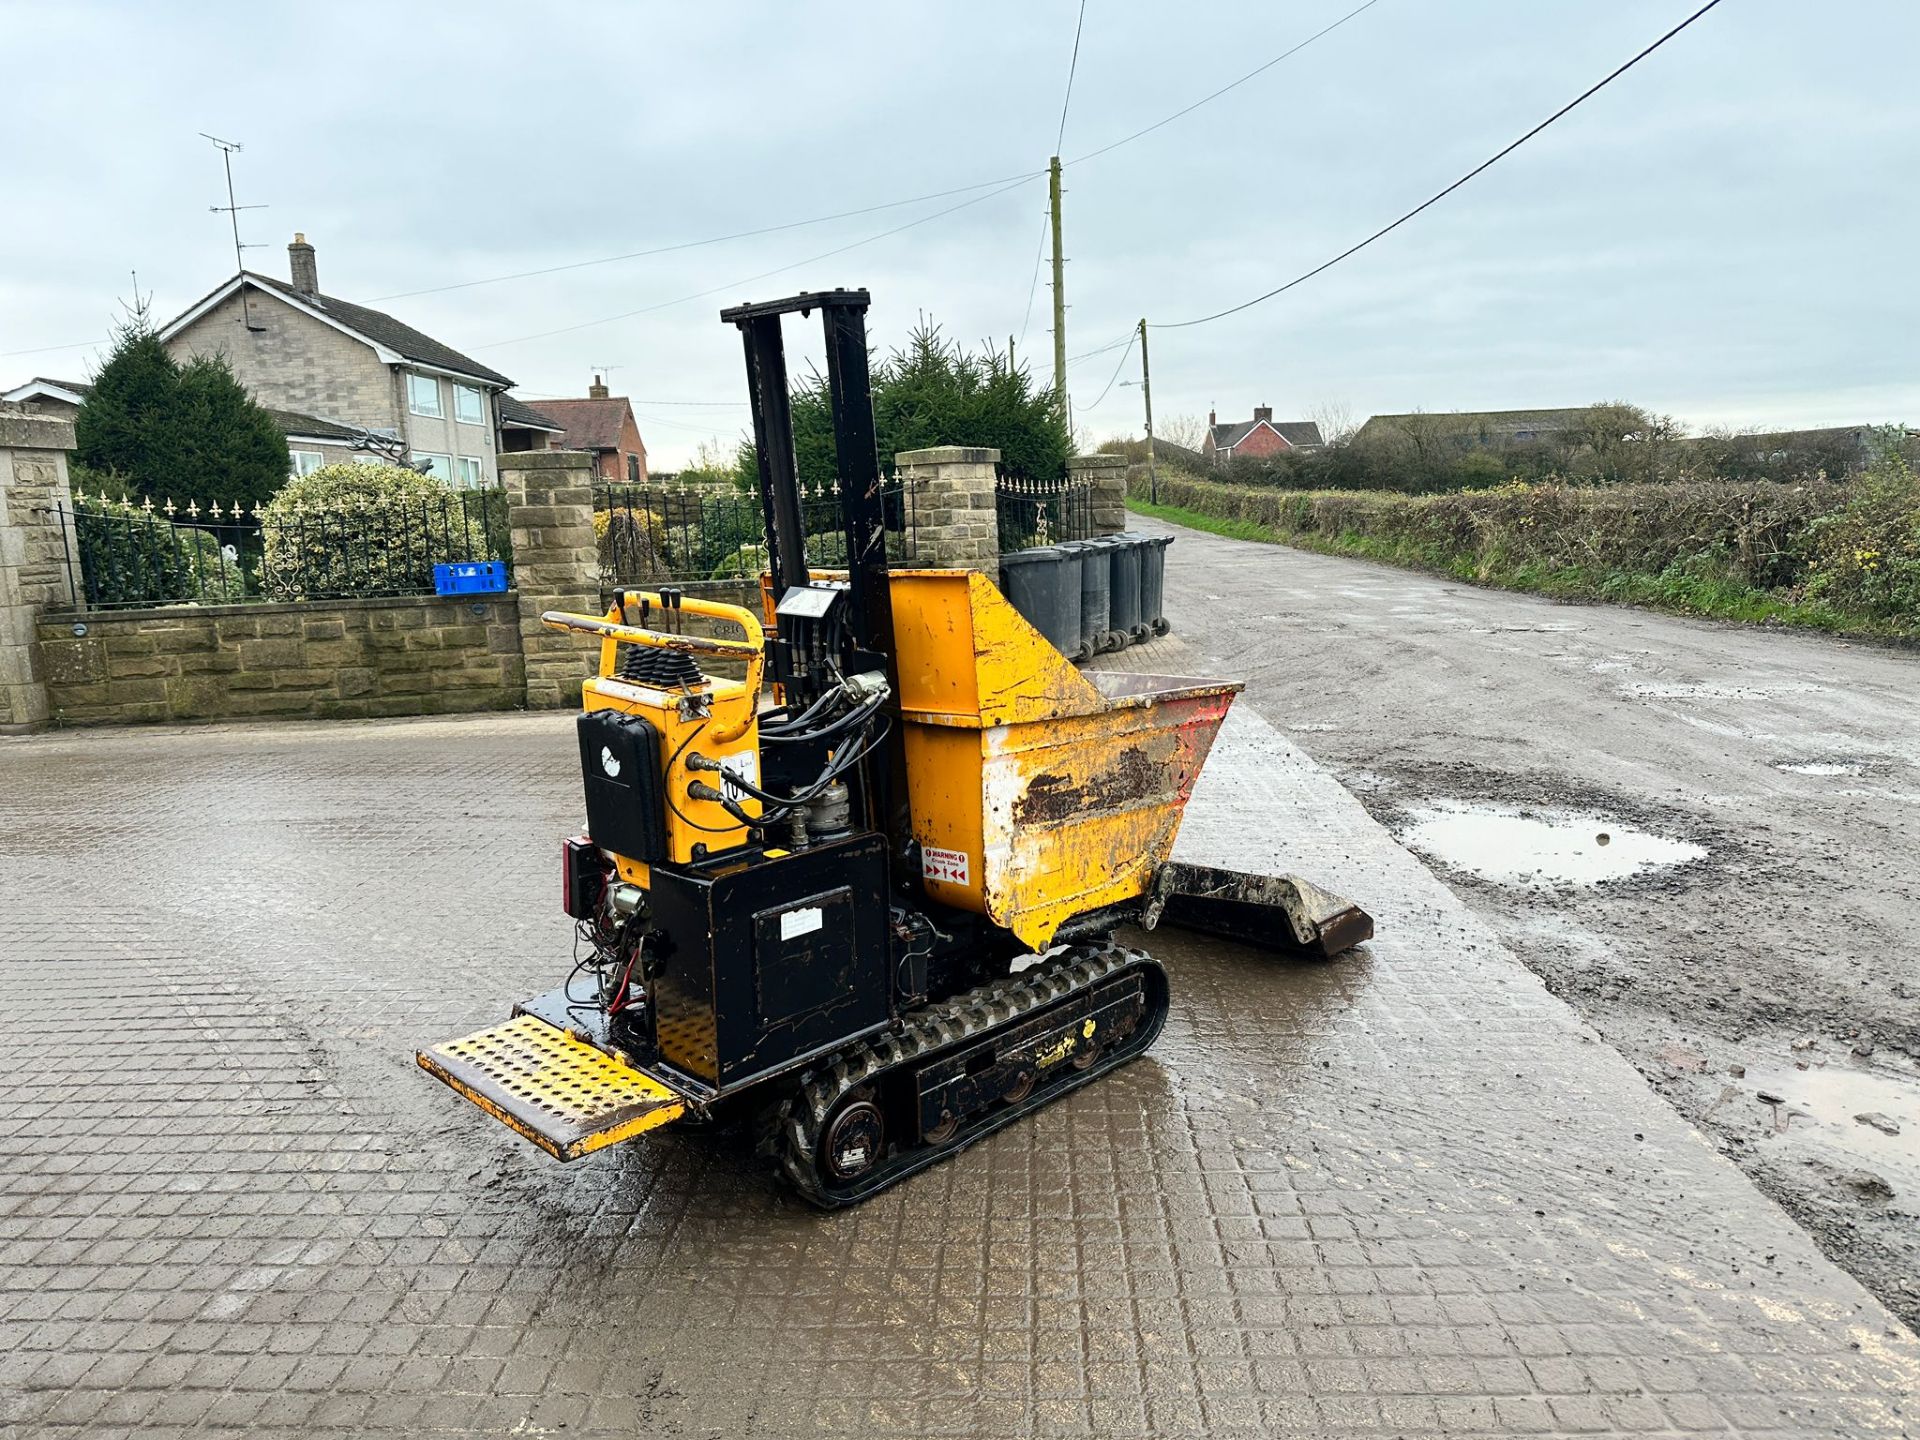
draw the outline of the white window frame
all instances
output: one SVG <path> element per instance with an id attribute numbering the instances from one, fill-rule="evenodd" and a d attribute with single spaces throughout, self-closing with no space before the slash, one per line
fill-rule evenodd
<path id="1" fill-rule="evenodd" d="M 479 387 L 454 382 L 455 397 L 454 412 L 456 421 L 463 424 L 486 425 L 488 409 L 486 392 Z M 471 418 L 461 413 L 461 402 L 468 396 L 473 397 L 478 412 Z"/>
<path id="2" fill-rule="evenodd" d="M 459 456 L 453 460 L 453 484 L 462 489 L 475 489 L 483 487 L 486 483 L 484 461 L 473 457 Z M 465 467 L 471 467 L 471 478 L 468 478 Z"/>
<path id="3" fill-rule="evenodd" d="M 445 419 L 439 377 L 408 371 L 407 391 L 409 413 L 429 418 Z M 431 409 L 421 408 L 419 386 L 423 383 L 432 387 L 433 405 Z"/>
<path id="4" fill-rule="evenodd" d="M 303 449 L 289 449 L 290 461 L 289 478 L 296 478 L 309 474 L 325 465 L 326 461 L 323 452 Z"/>
<path id="5" fill-rule="evenodd" d="M 416 466 L 423 462 L 439 462 L 439 467 L 427 471 L 451 486 L 453 482 L 452 458 L 449 454 L 438 452 L 420 452 L 416 451 L 411 453 L 411 462 Z"/>

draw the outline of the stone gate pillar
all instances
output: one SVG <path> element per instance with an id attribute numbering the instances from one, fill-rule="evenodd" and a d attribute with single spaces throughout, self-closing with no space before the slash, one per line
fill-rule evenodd
<path id="1" fill-rule="evenodd" d="M 1123 455 L 1089 454 L 1069 457 L 1066 463 L 1069 480 L 1087 484 L 1090 492 L 1091 528 L 1094 535 L 1118 534 L 1127 529 L 1126 494 L 1127 461 Z"/>
<path id="2" fill-rule="evenodd" d="M 74 428 L 69 421 L 41 415 L 21 406 L 0 402 L 0 733 L 18 733 L 44 728 L 50 720 L 50 708 L 36 632 L 36 618 L 43 610 L 73 607 L 76 601 L 69 568 L 73 537 L 57 506 L 70 515 L 72 502 L 66 454 L 74 448 Z"/>
<path id="3" fill-rule="evenodd" d="M 598 562 L 593 525 L 592 456 L 588 452 L 552 450 L 499 454 L 497 463 L 506 496 L 525 670 L 526 702 L 529 708 L 570 708 L 580 703 L 582 683 L 597 667 L 598 649 L 571 635 L 547 629 L 539 621 L 543 611 L 562 610 L 592 614 L 601 613 Z"/>
<path id="4" fill-rule="evenodd" d="M 914 541 L 912 557 L 901 557 L 904 564 L 934 568 L 967 568 L 997 572 L 1000 551 L 996 489 L 1001 451 L 993 448 L 942 446 L 895 454 L 896 471 L 910 510 Z"/>

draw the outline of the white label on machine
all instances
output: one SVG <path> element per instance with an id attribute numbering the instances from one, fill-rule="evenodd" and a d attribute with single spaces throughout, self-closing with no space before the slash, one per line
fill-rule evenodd
<path id="1" fill-rule="evenodd" d="M 753 784 L 758 784 L 757 753 L 751 750 L 743 750 L 721 758 L 723 792 L 734 801 L 742 801 L 750 797 L 735 784 L 732 777 L 737 776 Z"/>
<path id="2" fill-rule="evenodd" d="M 782 913 L 779 918 L 781 940 L 785 941 L 820 930 L 824 923 L 822 906 L 803 906 Z"/>
<path id="3" fill-rule="evenodd" d="M 967 853 L 923 845 L 922 852 L 923 879 L 934 881 L 939 881 L 965 886 L 970 884 L 970 865 Z"/>

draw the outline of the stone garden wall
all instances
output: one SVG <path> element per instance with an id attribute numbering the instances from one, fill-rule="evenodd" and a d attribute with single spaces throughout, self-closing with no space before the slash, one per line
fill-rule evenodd
<path id="1" fill-rule="evenodd" d="M 80 725 L 257 718 L 359 718 L 520 708 L 526 701 L 518 596 L 510 594 L 468 598 L 410 597 L 57 614 L 41 618 L 38 634 L 51 720 L 56 724 Z"/>

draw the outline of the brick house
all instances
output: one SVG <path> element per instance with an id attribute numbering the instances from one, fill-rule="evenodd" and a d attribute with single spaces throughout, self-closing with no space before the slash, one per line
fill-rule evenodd
<path id="1" fill-rule="evenodd" d="M 1209 411 L 1207 431 L 1203 441 L 1203 453 L 1215 464 L 1234 458 L 1263 458 L 1290 451 L 1313 451 L 1324 447 L 1324 441 L 1316 423 L 1309 421 L 1273 421 L 1271 407 L 1255 407 L 1251 421 L 1219 423 L 1215 412 Z"/>
<path id="2" fill-rule="evenodd" d="M 178 360 L 221 353 L 260 405 L 317 421 L 339 434 L 289 434 L 296 474 L 341 459 L 366 458 L 365 447 L 355 450 L 351 439 L 363 430 L 392 441 L 398 455 L 459 486 L 493 485 L 502 426 L 499 400 L 513 381 L 389 315 L 319 291 L 315 248 L 298 233 L 289 247 L 290 283 L 242 270 L 157 332 Z"/>
<path id="3" fill-rule="evenodd" d="M 540 399 L 536 410 L 562 427 L 562 433 L 549 437 L 547 448 L 589 451 L 595 455 L 595 476 L 608 482 L 641 484 L 648 479 L 645 447 L 628 398 L 611 396 L 603 379 L 596 375 L 585 398 Z"/>

